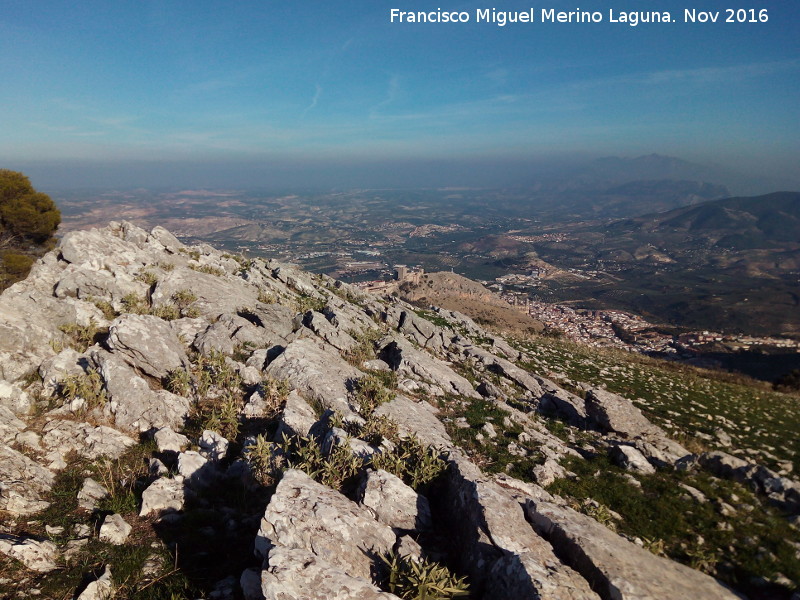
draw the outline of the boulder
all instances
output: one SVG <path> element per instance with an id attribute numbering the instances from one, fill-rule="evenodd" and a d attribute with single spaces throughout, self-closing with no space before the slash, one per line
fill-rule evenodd
<path id="1" fill-rule="evenodd" d="M 432 528 L 432 519 L 430 507 L 428 500 L 408 486 L 398 477 L 383 470 L 370 470 L 364 480 L 359 490 L 360 503 L 373 511 L 379 521 L 395 529 L 418 530 L 426 530 Z"/>
<path id="2" fill-rule="evenodd" d="M 172 452 L 177 453 L 190 444 L 189 440 L 185 435 L 177 433 L 169 427 L 163 427 L 154 433 L 154 438 L 159 452 Z"/>
<path id="3" fill-rule="evenodd" d="M 268 566 L 262 573 L 262 593 L 265 600 L 309 600 L 313 598 L 323 598 L 327 600 L 400 600 L 397 596 L 382 591 L 370 582 L 369 577 L 360 577 L 312 552 L 298 548 L 289 548 L 278 546 L 269 550 Z"/>
<path id="4" fill-rule="evenodd" d="M 89 583 L 83 591 L 77 598 L 77 600 L 109 600 L 114 597 L 115 592 L 110 566 L 106 564 L 103 574 L 97 579 Z"/>
<path id="5" fill-rule="evenodd" d="M 170 371 L 189 368 L 190 363 L 182 344 L 169 323 L 158 317 L 147 315 L 124 314 L 111 323 L 106 344 L 113 354 L 120 357 L 135 369 L 158 379 L 166 377 Z"/>
<path id="6" fill-rule="evenodd" d="M 77 494 L 78 506 L 83 509 L 92 511 L 96 509 L 101 500 L 109 496 L 109 491 L 103 486 L 92 478 L 86 478 Z"/>
<path id="7" fill-rule="evenodd" d="M 226 457 L 229 445 L 228 440 L 220 434 L 214 431 L 204 430 L 199 438 L 198 443 L 200 450 L 200 454 L 210 461 L 218 461 Z"/>
<path id="8" fill-rule="evenodd" d="M 158 479 L 145 489 L 142 494 L 142 504 L 139 516 L 142 517 L 147 516 L 153 513 L 173 512 L 182 510 L 185 502 L 184 479 L 181 475 L 174 478 L 164 478 Z"/>
<path id="9" fill-rule="evenodd" d="M 126 542 L 133 527 L 126 522 L 122 516 L 118 514 L 112 514 L 106 516 L 99 530 L 99 540 L 115 545 L 121 545 Z"/>
<path id="10" fill-rule="evenodd" d="M 561 388 L 551 381 L 541 377 L 536 378 L 540 384 L 544 392 L 538 401 L 538 408 L 540 412 L 550 415 L 556 415 L 566 419 L 569 424 L 578 427 L 585 427 L 587 419 L 587 413 L 585 403 L 583 399 Z"/>
<path id="11" fill-rule="evenodd" d="M 621 444 L 610 447 L 609 454 L 614 463 L 626 470 L 643 474 L 651 474 L 655 473 L 655 469 L 641 452 L 634 447 L 626 445 Z"/>
<path id="12" fill-rule="evenodd" d="M 586 406 L 589 419 L 604 432 L 613 432 L 630 439 L 655 435 L 660 436 L 664 435 L 662 431 L 654 425 L 643 415 L 641 411 L 628 400 L 618 395 L 603 389 L 595 387 L 587 391 Z"/>
<path id="13" fill-rule="evenodd" d="M 284 407 L 280 417 L 280 422 L 274 438 L 275 441 L 281 441 L 284 435 L 290 437 L 295 435 L 303 437 L 308 436 L 312 428 L 319 418 L 313 408 L 298 394 L 296 390 L 292 390 L 287 397 Z"/>
<path id="14" fill-rule="evenodd" d="M 280 547 L 304 550 L 353 576 L 369 581 L 375 564 L 375 556 L 384 554 L 391 550 L 396 540 L 395 535 L 389 527 L 376 521 L 368 510 L 351 501 L 341 494 L 316 482 L 303 472 L 291 469 L 285 472 L 265 512 L 256 541 L 256 551 L 265 556 L 271 547 Z"/>

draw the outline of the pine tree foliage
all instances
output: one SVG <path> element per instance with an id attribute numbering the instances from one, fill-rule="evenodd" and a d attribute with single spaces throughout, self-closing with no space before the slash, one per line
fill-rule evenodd
<path id="1" fill-rule="evenodd" d="M 29 271 L 36 257 L 52 247 L 54 240 L 53 236 L 61 220 L 60 212 L 49 196 L 34 189 L 29 180 L 23 173 L 0 168 L 0 290 L 25 277 Z"/>

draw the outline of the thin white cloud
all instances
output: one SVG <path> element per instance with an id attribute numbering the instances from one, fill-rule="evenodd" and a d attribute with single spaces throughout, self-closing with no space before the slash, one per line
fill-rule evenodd
<path id="1" fill-rule="evenodd" d="M 312 99 L 310 104 L 305 108 L 302 114 L 302 117 L 305 117 L 308 112 L 316 107 L 321 96 L 323 89 L 321 85 L 317 84 L 315 86 L 315 93 Z"/>
<path id="2" fill-rule="evenodd" d="M 384 99 L 370 109 L 369 113 L 370 119 L 380 117 L 379 112 L 380 111 L 394 102 L 401 88 L 399 76 L 395 74 L 390 77 L 386 93 Z"/>

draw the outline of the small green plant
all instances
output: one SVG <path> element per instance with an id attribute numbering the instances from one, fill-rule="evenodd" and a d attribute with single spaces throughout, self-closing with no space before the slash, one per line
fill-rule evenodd
<path id="1" fill-rule="evenodd" d="M 348 444 L 333 446 L 328 454 L 324 454 L 318 442 L 314 438 L 295 436 L 284 436 L 279 448 L 286 461 L 286 468 L 295 468 L 303 471 L 318 482 L 335 489 L 341 490 L 344 485 L 351 480 L 363 470 L 364 464 L 362 460 L 353 454 Z"/>
<path id="2" fill-rule="evenodd" d="M 695 544 L 685 551 L 688 559 L 688 564 L 693 568 L 714 576 L 716 570 L 716 566 L 720 560 L 720 554 L 719 550 L 701 546 L 700 544 Z"/>
<path id="3" fill-rule="evenodd" d="M 422 490 L 446 470 L 447 464 L 441 457 L 441 451 L 435 448 L 425 446 L 415 435 L 397 441 L 391 452 L 383 452 L 373 455 L 371 464 L 374 469 L 382 469 L 392 473 L 400 478 L 415 490 Z"/>
<path id="4" fill-rule="evenodd" d="M 168 321 L 176 320 L 182 316 L 179 310 L 176 306 L 169 304 L 164 304 L 152 308 L 147 312 L 152 315 Z"/>
<path id="5" fill-rule="evenodd" d="M 310 311 L 322 312 L 327 304 L 327 298 L 316 298 L 302 293 L 297 299 L 296 302 L 298 312 L 303 313 Z"/>
<path id="6" fill-rule="evenodd" d="M 182 313 L 188 309 L 198 298 L 191 290 L 183 289 L 176 292 L 172 295 L 172 300 L 179 311 Z"/>
<path id="7" fill-rule="evenodd" d="M 224 271 L 220 268 L 209 265 L 203 265 L 199 266 L 195 265 L 190 265 L 190 268 L 198 272 L 218 276 L 224 276 Z"/>
<path id="8" fill-rule="evenodd" d="M 71 324 L 66 324 L 59 327 L 60 331 L 67 335 L 66 345 L 74 349 L 79 352 L 84 352 L 97 341 L 98 336 L 104 333 L 107 333 L 107 329 L 101 329 L 92 318 L 87 325 Z"/>
<path id="9" fill-rule="evenodd" d="M 380 445 L 383 440 L 398 440 L 397 425 L 390 419 L 384 415 L 378 416 L 373 414 L 366 418 L 366 423 L 361 428 L 358 437 L 372 445 Z"/>
<path id="10" fill-rule="evenodd" d="M 279 477 L 285 463 L 283 455 L 276 451 L 278 445 L 267 440 L 263 434 L 258 434 L 253 442 L 248 445 L 245 450 L 245 455 L 255 479 L 263 485 L 267 486 L 274 485 Z"/>
<path id="11" fill-rule="evenodd" d="M 185 247 L 179 249 L 180 253 L 188 256 L 194 260 L 199 260 L 201 255 L 200 251 L 195 249 L 191 250 Z"/>
<path id="12" fill-rule="evenodd" d="M 148 300 L 144 297 L 132 292 L 122 298 L 121 303 L 125 312 L 136 314 L 147 314 L 150 308 Z"/>
<path id="13" fill-rule="evenodd" d="M 375 350 L 375 344 L 381 336 L 382 332 L 376 329 L 368 329 L 361 333 L 351 331 L 350 334 L 357 342 L 351 349 L 344 353 L 344 358 L 352 365 L 360 368 L 363 363 L 376 357 Z"/>
<path id="14" fill-rule="evenodd" d="M 387 591 L 396 595 L 405 600 L 447 600 L 452 598 L 465 597 L 469 596 L 469 587 L 465 577 L 459 577 L 450 572 L 446 567 L 423 558 L 418 560 L 392 552 L 382 558 L 388 572 L 383 580 L 383 586 Z"/>
<path id="15" fill-rule="evenodd" d="M 265 304 L 272 304 L 276 303 L 276 299 L 275 295 L 271 293 L 264 290 L 260 290 L 258 296 L 258 302 Z"/>
<path id="16" fill-rule="evenodd" d="M 394 398 L 394 394 L 384 386 L 382 379 L 372 373 L 355 381 L 355 387 L 354 400 L 362 416 L 368 416 L 380 405 L 390 401 Z"/>
<path id="17" fill-rule="evenodd" d="M 59 392 L 62 397 L 71 401 L 77 398 L 82 398 L 86 403 L 84 408 L 89 410 L 103 406 L 107 403 L 108 399 L 100 374 L 94 369 L 89 369 L 86 373 L 68 376 L 59 384 Z"/>
<path id="18" fill-rule="evenodd" d="M 168 391 L 181 396 L 188 396 L 192 390 L 192 379 L 191 375 L 186 369 L 179 368 L 169 372 L 164 382 L 164 386 Z"/>
<path id="19" fill-rule="evenodd" d="M 91 297 L 88 300 L 94 304 L 103 314 L 104 318 L 108 320 L 113 320 L 118 314 L 111 304 L 111 303 L 105 300 L 99 298 Z"/>
<path id="20" fill-rule="evenodd" d="M 158 276 L 151 271 L 147 270 L 143 270 L 138 273 L 136 277 L 137 280 L 142 282 L 151 287 L 155 286 L 158 282 Z"/>
<path id="21" fill-rule="evenodd" d="M 159 268 L 166 272 L 170 272 L 174 270 L 175 266 L 173 263 L 161 262 L 160 261 L 157 265 Z"/>
<path id="22" fill-rule="evenodd" d="M 239 404 L 234 398 L 228 397 L 221 402 L 217 402 L 210 406 L 201 417 L 201 428 L 217 432 L 229 440 L 235 440 L 240 432 L 239 411 Z"/>
<path id="23" fill-rule="evenodd" d="M 290 391 L 290 386 L 288 381 L 267 376 L 261 383 L 260 390 L 263 395 L 266 405 L 267 415 L 274 418 L 282 410 Z"/>

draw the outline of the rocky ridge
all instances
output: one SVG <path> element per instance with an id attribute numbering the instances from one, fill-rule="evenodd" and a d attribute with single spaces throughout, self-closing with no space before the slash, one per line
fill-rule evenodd
<path id="1" fill-rule="evenodd" d="M 415 597 L 387 582 L 387 556 L 402 556 L 421 565 L 444 565 L 469 582 L 471 598 L 609 599 L 683 597 L 722 599 L 745 597 L 711 576 L 643 549 L 641 541 L 624 537 L 544 487 L 571 474 L 559 463 L 601 452 L 632 474 L 699 469 L 748 484 L 788 514 L 800 514 L 800 485 L 786 477 L 719 451 L 693 455 L 651 422 L 626 399 L 596 387 L 581 396 L 517 365 L 524 353 L 462 314 L 448 310 L 421 311 L 397 299 L 371 297 L 345 284 L 272 261 L 241 259 L 205 246 L 187 247 L 161 227 L 147 232 L 128 223 L 112 223 L 105 229 L 69 232 L 56 249 L 37 262 L 28 278 L 3 292 L 0 301 L 0 508 L 7 517 L 0 528 L 0 553 L 25 566 L 16 588 L 18 597 L 47 586 L 47 575 L 74 563 L 76 556 L 100 543 L 132 551 L 138 540 L 159 540 L 125 578 L 115 576 L 116 565 L 107 560 L 72 583 L 78 598 L 134 597 L 176 572 L 157 562 L 159 542 L 174 560 L 199 538 L 207 545 L 181 555 L 213 573 L 221 561 L 226 570 L 218 580 L 194 578 L 191 597 L 266 599 Z M 464 415 L 474 406 L 490 406 L 504 417 L 482 423 L 476 439 L 495 446 L 500 438 L 528 480 L 481 469 L 481 453 L 454 442 L 455 432 L 475 426 Z M 46 522 L 56 489 L 80 465 L 74 496 L 78 518 L 68 529 Z M 586 435 L 581 439 L 563 439 L 546 427 L 551 417 Z M 112 466 L 135 455 L 139 463 L 134 477 L 120 478 Z M 19 524 L 34 516 L 55 533 L 29 534 Z M 89 477 L 96 463 L 108 467 L 102 484 Z M 232 549 L 213 548 L 229 541 Z"/>

